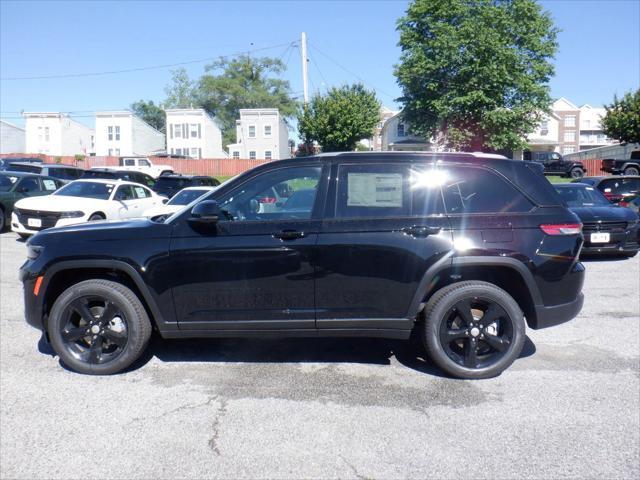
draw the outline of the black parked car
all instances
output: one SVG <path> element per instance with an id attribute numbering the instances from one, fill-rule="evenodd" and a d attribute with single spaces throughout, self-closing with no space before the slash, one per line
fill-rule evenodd
<path id="1" fill-rule="evenodd" d="M 120 179 L 138 183 L 153 189 L 156 183 L 155 179 L 146 173 L 129 170 L 122 170 L 98 167 L 85 170 L 81 178 L 86 179 Z"/>
<path id="2" fill-rule="evenodd" d="M 43 163 L 42 159 L 38 158 L 30 157 L 6 157 L 0 159 L 0 171 L 5 171 L 10 169 L 9 167 L 11 163 Z"/>
<path id="3" fill-rule="evenodd" d="M 605 254 L 632 257 L 636 255 L 639 247 L 638 242 L 638 215 L 629 209 L 610 203 L 604 195 L 596 188 L 585 184 L 575 183 L 558 184 L 554 186 L 569 208 L 576 213 L 583 223 L 584 244 L 582 254 Z"/>
<path id="4" fill-rule="evenodd" d="M 549 175 L 566 177 L 578 179 L 584 176 L 585 168 L 581 162 L 575 161 L 566 161 L 561 154 L 556 152 L 535 152 L 525 151 L 522 158 L 527 161 L 531 161 L 539 164 L 543 166 L 545 175 Z"/>
<path id="5" fill-rule="evenodd" d="M 636 176 L 640 175 L 640 150 L 632 151 L 629 159 L 603 159 L 601 168 L 604 172 L 615 174 L 622 174 L 632 176 Z"/>
<path id="6" fill-rule="evenodd" d="M 76 180 L 82 177 L 84 170 L 75 166 L 62 164 L 29 163 L 21 162 L 12 162 L 9 166 L 9 171 L 20 171 L 48 176 L 56 178 L 66 183 Z"/>
<path id="7" fill-rule="evenodd" d="M 209 176 L 188 175 L 170 174 L 167 174 L 159 176 L 153 189 L 159 194 L 170 198 L 184 188 L 198 186 L 217 186 L 221 183 L 216 179 Z"/>
<path id="8" fill-rule="evenodd" d="M 28 324 L 43 330 L 64 363 L 75 371 L 92 374 L 111 374 L 125 369 L 143 353 L 153 328 L 164 338 L 270 336 L 365 336 L 405 339 L 417 328 L 431 359 L 447 373 L 464 378 L 483 378 L 499 374 L 519 356 L 525 340 L 525 323 L 535 330 L 571 320 L 582 309 L 584 268 L 577 258 L 583 243 L 579 221 L 538 169 L 526 162 L 451 153 L 368 152 L 335 154 L 270 162 L 243 173 L 163 222 L 141 221 L 94 223 L 44 230 L 28 240 L 28 260 L 21 268 Z M 287 198 L 264 211 L 259 200 L 275 190 Z"/>
<path id="9" fill-rule="evenodd" d="M 584 177 L 583 179 L 571 181 L 573 183 L 578 182 L 589 185 L 598 189 L 610 202 L 620 204 L 620 206 L 624 206 L 636 197 L 640 195 L 640 176 L 600 176 L 598 177 Z"/>

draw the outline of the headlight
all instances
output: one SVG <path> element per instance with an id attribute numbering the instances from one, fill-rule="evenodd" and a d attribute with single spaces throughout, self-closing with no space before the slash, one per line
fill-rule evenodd
<path id="1" fill-rule="evenodd" d="M 81 211 L 73 211 L 69 212 L 62 212 L 60 216 L 60 218 L 75 218 L 82 217 L 86 214 L 85 213 Z"/>
<path id="2" fill-rule="evenodd" d="M 27 244 L 27 258 L 31 260 L 35 260 L 40 255 L 44 248 L 44 247 L 40 246 Z"/>
<path id="3" fill-rule="evenodd" d="M 13 213 L 17 214 L 16 215 L 16 216 L 20 215 L 20 211 L 19 209 L 14 207 L 13 209 Z"/>

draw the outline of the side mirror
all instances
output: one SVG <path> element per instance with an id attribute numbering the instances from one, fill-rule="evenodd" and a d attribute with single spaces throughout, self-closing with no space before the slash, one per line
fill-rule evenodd
<path id="1" fill-rule="evenodd" d="M 163 198 L 162 198 L 161 202 L 163 203 L 161 204 L 165 204 L 167 203 L 169 199 L 165 197 Z"/>
<path id="2" fill-rule="evenodd" d="M 217 223 L 222 215 L 221 209 L 216 201 L 206 200 L 197 204 L 192 208 L 190 217 L 189 217 L 188 221 L 193 224 L 206 224 L 211 225 Z"/>

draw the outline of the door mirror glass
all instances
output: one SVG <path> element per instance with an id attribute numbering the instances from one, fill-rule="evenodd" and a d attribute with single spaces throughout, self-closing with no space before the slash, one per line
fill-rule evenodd
<path id="1" fill-rule="evenodd" d="M 197 204 L 192 208 L 189 220 L 190 223 L 201 224 L 215 224 L 219 221 L 222 214 L 219 204 L 215 201 L 210 200 L 206 200 Z"/>

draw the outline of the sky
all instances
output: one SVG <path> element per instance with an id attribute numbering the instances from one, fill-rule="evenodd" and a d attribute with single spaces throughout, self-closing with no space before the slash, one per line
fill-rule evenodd
<path id="1" fill-rule="evenodd" d="M 296 95 L 303 95 L 299 43 L 301 30 L 307 33 L 309 44 L 309 88 L 311 92 L 325 91 L 327 87 L 360 81 L 375 89 L 381 102 L 390 107 L 398 107 L 394 100 L 401 94 L 392 71 L 399 55 L 396 21 L 406 11 L 407 1 L 266 1 L 24 1 L 0 0 L 0 118 L 22 126 L 21 111 L 69 111 L 81 122 L 93 127 L 93 111 L 124 109 L 139 98 L 162 102 L 172 67 L 66 78 L 14 79 L 18 77 L 38 77 L 128 70 L 188 62 L 184 66 L 194 79 L 203 73 L 205 65 L 218 56 L 250 51 L 252 55 L 280 57 L 288 66 L 283 78 L 289 80 Z M 615 93 L 620 94 L 640 86 L 640 0 L 550 0 L 541 2 L 562 31 L 558 38 L 560 46 L 555 60 L 556 74 L 550 84 L 553 97 L 565 97 L 579 105 L 600 106 L 611 101 Z"/>

